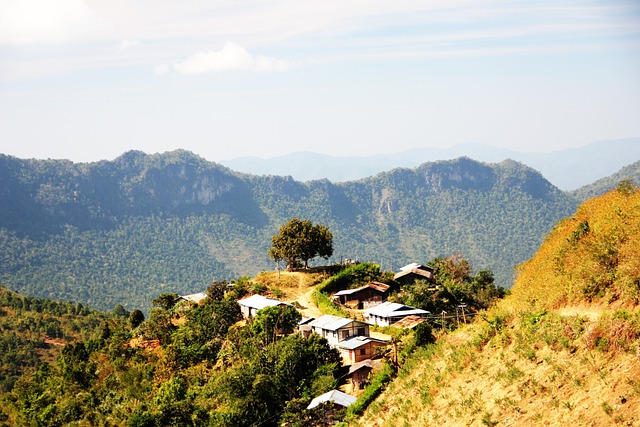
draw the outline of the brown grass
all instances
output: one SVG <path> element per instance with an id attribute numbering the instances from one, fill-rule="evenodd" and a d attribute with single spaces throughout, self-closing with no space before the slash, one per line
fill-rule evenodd
<path id="1" fill-rule="evenodd" d="M 520 320 L 514 317 L 505 328 L 480 349 L 469 344 L 484 326 L 480 321 L 448 336 L 442 337 L 435 354 L 421 359 L 407 372 L 402 373 L 370 407 L 361 419 L 352 425 L 372 427 L 393 426 L 479 426 L 486 425 L 509 426 L 551 426 L 560 425 L 593 426 L 615 425 L 626 426 L 640 426 L 640 360 L 638 335 L 630 332 L 630 322 L 624 328 L 617 324 L 607 329 L 601 319 L 607 320 L 610 313 L 591 313 L 584 317 L 586 331 L 573 337 L 572 349 L 561 349 L 546 345 L 542 339 L 533 339 L 522 332 Z M 592 331 L 626 340 L 627 348 L 600 349 L 593 345 Z M 530 339 L 526 343 L 535 357 L 523 357 L 523 339 Z"/>

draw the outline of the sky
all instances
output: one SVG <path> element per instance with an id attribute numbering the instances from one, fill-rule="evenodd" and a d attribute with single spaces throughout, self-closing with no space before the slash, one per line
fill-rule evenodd
<path id="1" fill-rule="evenodd" d="M 500 0 L 279 0 L 0 0 L 0 153 L 23 158 L 51 158 L 87 162 L 112 159 L 131 149 L 152 153 L 186 149 L 214 162 L 247 156 L 269 158 L 299 151 L 310 151 L 337 156 L 360 156 L 400 152 L 414 148 L 447 147 L 459 144 L 479 143 L 521 151 L 553 151 L 583 146 L 596 141 L 640 136 L 640 1 Z"/>

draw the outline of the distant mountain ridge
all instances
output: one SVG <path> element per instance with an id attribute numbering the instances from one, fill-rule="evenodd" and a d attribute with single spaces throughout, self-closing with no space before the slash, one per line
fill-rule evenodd
<path id="1" fill-rule="evenodd" d="M 640 159 L 640 138 L 594 142 L 586 146 L 547 153 L 523 152 L 497 148 L 482 144 L 462 144 L 447 148 L 418 148 L 395 154 L 366 156 L 339 157 L 309 152 L 299 152 L 263 160 L 256 157 L 243 157 L 220 162 L 236 171 L 260 175 L 289 175 L 298 180 L 305 181 L 326 178 L 333 182 L 341 182 L 361 179 L 397 167 L 416 167 L 423 163 L 442 160 L 449 160 L 465 156 L 480 161 L 494 163 L 509 159 L 521 162 L 539 171 L 552 183 L 563 190 L 574 190 L 617 172 L 621 168 Z"/>
<path id="2" fill-rule="evenodd" d="M 412 169 L 398 168 L 356 181 L 337 183 L 324 179 L 303 183 L 284 176 L 260 176 L 241 174 L 182 150 L 150 156 L 133 150 L 113 160 L 85 164 L 54 160 L 26 160 L 0 155 L 0 261 L 0 283 L 25 295 L 77 301 L 108 310 L 118 303 L 129 309 L 149 306 L 152 299 L 162 292 L 191 293 L 203 290 L 215 279 L 231 279 L 275 268 L 266 251 L 279 226 L 294 216 L 326 224 L 334 235 L 334 262 L 347 257 L 380 263 L 384 269 L 394 270 L 409 262 L 425 262 L 435 257 L 460 253 L 471 261 L 474 268 L 492 268 L 500 285 L 510 286 L 514 267 L 531 256 L 552 226 L 578 206 L 574 198 L 553 186 L 540 173 L 511 159 L 497 164 L 482 163 L 468 158 L 426 163 Z"/>

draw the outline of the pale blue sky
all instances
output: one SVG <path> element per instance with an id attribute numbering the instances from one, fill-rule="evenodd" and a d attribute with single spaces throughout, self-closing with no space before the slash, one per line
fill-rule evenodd
<path id="1" fill-rule="evenodd" d="M 397 152 L 418 147 L 446 147 L 471 141 L 523 151 L 550 151 L 585 145 L 594 141 L 640 136 L 640 3 L 636 1 L 465 1 L 285 0 L 279 1 L 233 0 L 0 0 L 0 152 L 24 158 L 68 158 L 78 162 L 113 158 L 132 148 L 152 153 L 184 148 L 215 162 L 248 155 L 271 157 L 297 151 L 313 151 L 333 155 L 362 155 Z"/>

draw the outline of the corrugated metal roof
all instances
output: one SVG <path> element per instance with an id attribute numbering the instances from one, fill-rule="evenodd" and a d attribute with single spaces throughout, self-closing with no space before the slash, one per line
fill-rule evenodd
<path id="1" fill-rule="evenodd" d="M 197 304 L 201 301 L 207 297 L 206 292 L 199 292 L 201 293 L 197 293 L 188 295 L 181 296 L 179 297 L 183 299 L 194 303 Z"/>
<path id="2" fill-rule="evenodd" d="M 299 322 L 298 321 L 298 325 L 306 325 L 316 319 L 312 317 L 309 317 L 303 316 Z"/>
<path id="3" fill-rule="evenodd" d="M 379 282 L 372 281 L 367 284 L 368 287 L 375 289 L 382 292 L 386 292 L 390 287 L 389 285 Z"/>
<path id="4" fill-rule="evenodd" d="M 350 368 L 347 375 L 350 375 L 362 368 L 369 368 L 373 369 L 380 365 L 380 360 L 375 361 L 371 359 L 367 359 L 360 362 L 354 363 Z"/>
<path id="5" fill-rule="evenodd" d="M 370 288 L 374 289 L 381 292 L 385 292 L 389 289 L 389 285 L 383 283 L 377 282 L 370 282 L 365 285 L 358 288 L 352 289 L 343 290 L 335 293 L 334 296 L 347 295 L 353 294 L 365 289 Z"/>
<path id="6" fill-rule="evenodd" d="M 325 330 L 335 331 L 355 321 L 354 320 L 346 318 L 330 315 L 324 315 L 307 324 L 313 327 L 318 327 Z"/>
<path id="7" fill-rule="evenodd" d="M 391 317 L 395 317 L 400 315 L 404 316 L 413 315 L 418 315 L 429 314 L 429 312 L 421 309 L 418 309 L 401 304 L 387 301 L 364 311 L 365 316 Z"/>
<path id="8" fill-rule="evenodd" d="M 238 303 L 243 306 L 253 308 L 259 310 L 268 307 L 282 305 L 289 305 L 286 303 L 272 298 L 268 298 L 258 294 L 256 294 L 244 299 L 238 300 Z"/>
<path id="9" fill-rule="evenodd" d="M 338 343 L 337 346 L 344 349 L 351 350 L 359 348 L 367 344 L 372 343 L 386 344 L 386 342 L 384 341 L 369 337 L 357 336 L 352 336 Z"/>
<path id="10" fill-rule="evenodd" d="M 394 280 L 396 280 L 401 277 L 411 274 L 415 274 L 426 278 L 430 280 L 434 279 L 434 275 L 432 271 L 419 268 L 415 268 L 411 269 L 403 270 L 394 275 Z"/>
<path id="11" fill-rule="evenodd" d="M 327 402 L 332 402 L 336 404 L 340 405 L 344 407 L 348 407 L 357 401 L 356 397 L 349 395 L 338 390 L 332 390 L 324 394 L 313 399 L 309 405 L 308 405 L 307 409 L 312 409 L 318 406 L 322 403 Z"/>
<path id="12" fill-rule="evenodd" d="M 392 326 L 397 327 L 401 327 L 407 329 L 411 329 L 418 325 L 419 324 L 424 322 L 428 320 L 426 319 L 416 315 L 411 315 L 406 317 L 405 317 L 400 320 L 392 325 Z"/>
<path id="13" fill-rule="evenodd" d="M 401 271 L 403 271 L 415 269 L 420 267 L 423 265 L 413 262 L 415 263 L 411 263 L 400 268 Z"/>
<path id="14" fill-rule="evenodd" d="M 334 296 L 347 295 L 349 295 L 357 292 L 363 289 L 367 288 L 367 286 L 362 286 L 364 287 L 361 287 L 353 289 L 342 290 L 335 293 Z"/>

